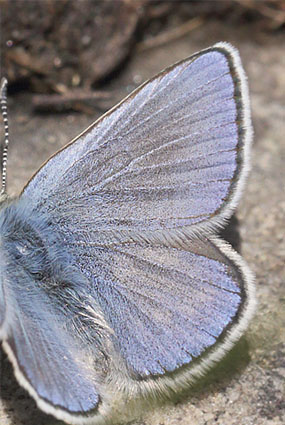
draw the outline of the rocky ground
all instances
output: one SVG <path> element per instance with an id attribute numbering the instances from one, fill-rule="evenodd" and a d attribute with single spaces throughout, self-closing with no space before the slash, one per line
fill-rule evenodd
<path id="1" fill-rule="evenodd" d="M 238 28 L 212 21 L 201 26 L 185 37 L 157 48 L 135 53 L 125 69 L 109 87 L 114 92 L 113 103 L 122 98 L 140 83 L 166 66 L 220 40 L 229 41 L 239 49 L 249 79 L 253 120 L 255 133 L 252 157 L 252 168 L 247 187 L 237 212 L 242 254 L 256 275 L 258 310 L 245 335 L 223 361 L 191 390 L 171 403 L 167 403 L 145 413 L 141 420 L 137 420 L 136 425 L 280 425 L 285 423 L 285 315 L 284 311 L 285 297 L 284 272 L 285 244 L 284 232 L 285 222 L 285 73 L 284 34 L 257 33 L 249 26 Z M 11 143 L 9 157 L 9 191 L 15 194 L 19 192 L 27 180 L 46 158 L 85 128 L 95 117 L 77 113 L 40 115 L 32 113 L 29 97 L 18 96 L 10 101 Z M 39 411 L 23 389 L 17 385 L 6 357 L 2 354 L 2 363 L 0 411 L 0 424 L 5 425 L 55 425 L 59 422 Z"/>

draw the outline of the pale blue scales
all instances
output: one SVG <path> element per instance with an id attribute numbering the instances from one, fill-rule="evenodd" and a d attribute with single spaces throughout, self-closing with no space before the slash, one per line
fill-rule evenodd
<path id="1" fill-rule="evenodd" d="M 224 355 L 245 330 L 255 306 L 253 276 L 244 261 L 228 244 L 217 237 L 216 233 L 236 207 L 248 172 L 249 152 L 252 134 L 246 78 L 237 52 L 230 44 L 220 43 L 168 68 L 144 84 L 45 163 L 25 187 L 19 199 L 9 200 L 2 187 L 0 218 L 0 340 L 13 365 L 18 382 L 26 388 L 42 410 L 72 424 L 102 424 L 117 417 L 119 406 L 122 411 L 131 398 L 148 393 L 159 394 L 184 388 Z M 8 140 L 5 85 L 1 83 L 1 105 L 5 126 L 5 140 Z M 6 162 L 4 157 L 2 180 L 5 190 Z"/>

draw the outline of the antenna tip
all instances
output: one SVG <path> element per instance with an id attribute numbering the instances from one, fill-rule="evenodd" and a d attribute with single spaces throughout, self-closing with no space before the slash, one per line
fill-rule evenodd
<path id="1" fill-rule="evenodd" d="M 8 84 L 8 80 L 4 77 L 2 77 L 1 80 L 0 86 L 1 96 L 2 98 L 3 93 L 6 89 Z"/>
<path id="2" fill-rule="evenodd" d="M 4 191 L 3 190 L 0 194 L 0 205 L 8 199 L 8 196 L 6 192 Z"/>

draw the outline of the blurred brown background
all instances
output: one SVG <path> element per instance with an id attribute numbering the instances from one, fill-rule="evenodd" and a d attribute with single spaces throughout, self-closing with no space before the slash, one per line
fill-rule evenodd
<path id="1" fill-rule="evenodd" d="M 170 64 L 218 41 L 228 41 L 238 48 L 249 80 L 255 136 L 252 157 L 252 171 L 237 213 L 243 255 L 255 273 L 259 305 L 257 313 L 246 334 L 221 363 L 187 393 L 179 396 L 171 403 L 163 404 L 136 421 L 135 425 L 280 425 L 285 423 L 285 362 L 285 296 L 284 273 L 285 245 L 284 241 L 285 209 L 285 1 L 164 1 L 132 0 L 116 1 L 64 0 L 18 1 L 0 0 L 1 22 L 1 75 L 9 78 L 9 108 L 11 135 L 8 169 L 9 192 L 16 195 L 44 160 L 81 131 L 107 109 L 112 106 L 145 80 Z M 54 425 L 60 423 L 39 411 L 35 404 L 17 384 L 6 357 L 2 353 L 0 380 L 0 425 Z M 237 236 L 231 242 L 238 247 Z"/>

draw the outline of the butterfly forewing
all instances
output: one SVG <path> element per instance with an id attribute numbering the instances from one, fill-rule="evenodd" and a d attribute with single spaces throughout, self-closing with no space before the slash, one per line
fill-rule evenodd
<path id="1" fill-rule="evenodd" d="M 28 198 L 35 209 L 48 212 L 64 231 L 82 234 L 87 230 L 93 233 L 93 243 L 111 243 L 129 240 L 136 235 L 152 232 L 162 233 L 169 239 L 185 226 L 190 233 L 196 223 L 208 224 L 210 219 L 218 215 L 221 221 L 221 213 L 233 200 L 243 155 L 244 132 L 243 127 L 243 103 L 240 92 L 241 78 L 234 69 L 230 55 L 225 49 L 217 48 L 205 51 L 170 68 L 151 80 L 91 127 L 74 142 L 50 159 L 46 165 L 33 177 L 21 197 Z M 43 193 L 35 189 L 40 186 L 44 188 Z"/>

